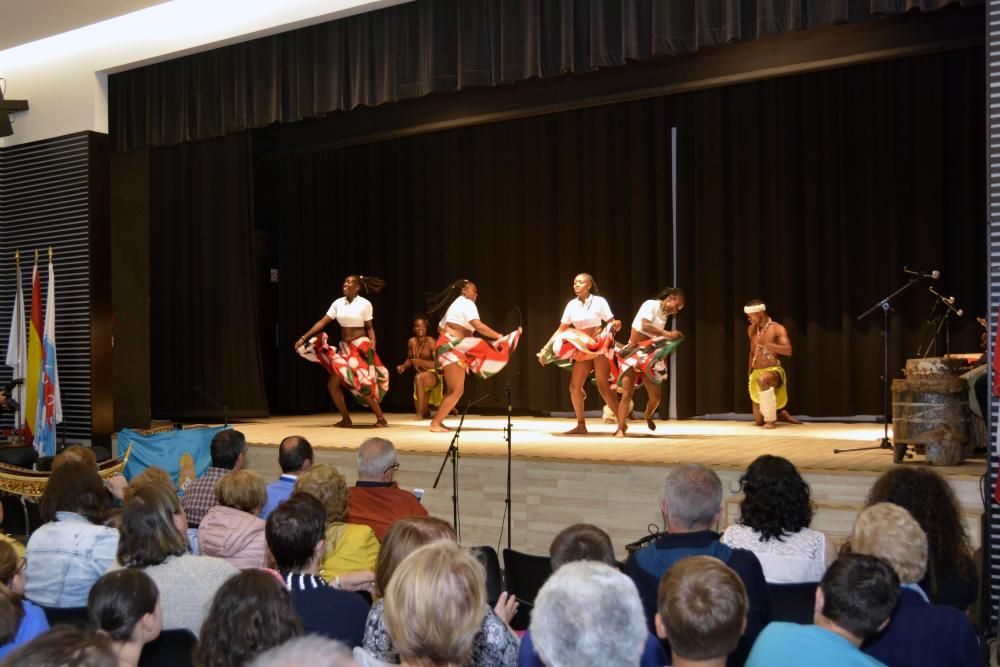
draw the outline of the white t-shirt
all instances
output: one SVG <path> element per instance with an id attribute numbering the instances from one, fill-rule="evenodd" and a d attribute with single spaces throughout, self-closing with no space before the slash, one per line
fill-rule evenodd
<path id="1" fill-rule="evenodd" d="M 666 319 L 662 314 L 660 309 L 661 305 L 661 301 L 656 299 L 651 299 L 644 302 L 640 307 L 636 316 L 631 325 L 633 329 L 642 332 L 642 320 L 648 320 L 652 325 L 663 329 L 666 323 Z"/>
<path id="2" fill-rule="evenodd" d="M 613 315 L 606 299 L 597 295 L 590 295 L 585 301 L 575 298 L 568 303 L 561 318 L 561 324 L 572 325 L 578 329 L 588 329 L 599 326 L 605 321 L 612 320 Z"/>
<path id="3" fill-rule="evenodd" d="M 341 297 L 333 302 L 326 314 L 337 321 L 341 327 L 363 327 L 365 323 L 373 319 L 373 308 L 371 302 L 359 295 L 355 297 L 353 301 L 348 302 L 346 297 Z"/>
<path id="4" fill-rule="evenodd" d="M 466 329 L 473 329 L 471 321 L 480 319 L 479 313 L 477 308 L 475 302 L 463 296 L 458 296 L 449 307 L 439 324 L 439 328 L 444 328 L 447 323 L 454 324 Z"/>

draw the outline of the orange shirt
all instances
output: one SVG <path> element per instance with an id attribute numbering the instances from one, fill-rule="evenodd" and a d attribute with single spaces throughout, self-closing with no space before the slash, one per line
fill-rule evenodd
<path id="1" fill-rule="evenodd" d="M 414 516 L 427 516 L 427 511 L 420 502 L 411 492 L 400 489 L 395 482 L 372 482 L 360 481 L 350 491 L 348 510 L 346 518 L 347 523 L 367 525 L 371 527 L 380 542 L 383 538 L 384 534 L 391 523 L 400 518 Z"/>

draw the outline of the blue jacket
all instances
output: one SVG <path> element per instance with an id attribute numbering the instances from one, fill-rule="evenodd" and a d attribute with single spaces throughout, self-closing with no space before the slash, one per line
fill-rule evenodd
<path id="1" fill-rule="evenodd" d="M 43 525 L 31 535 L 26 548 L 27 565 L 25 597 L 43 607 L 69 608 L 86 607 L 90 588 L 109 568 L 115 560 L 120 535 L 117 529 L 91 523 L 83 516 L 70 512 L 56 512 L 56 520 Z"/>
<path id="2" fill-rule="evenodd" d="M 729 666 L 743 665 L 756 637 L 770 620 L 770 596 L 760 563 L 754 554 L 747 550 L 731 548 L 721 543 L 719 534 L 713 531 L 667 534 L 632 554 L 626 562 L 624 570 L 637 586 L 643 605 L 650 631 L 654 631 L 653 619 L 657 610 L 657 591 L 661 577 L 676 562 L 684 558 L 701 555 L 713 556 L 721 560 L 736 572 L 743 582 L 747 591 L 749 604 L 746 630 L 737 648 L 726 661 Z M 669 646 L 664 642 L 665 650 L 669 656 Z"/>

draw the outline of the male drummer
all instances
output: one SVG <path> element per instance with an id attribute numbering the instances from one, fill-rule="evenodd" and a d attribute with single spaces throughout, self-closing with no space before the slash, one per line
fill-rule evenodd
<path id="1" fill-rule="evenodd" d="M 779 420 L 797 424 L 801 423 L 783 409 L 787 402 L 787 378 L 778 356 L 792 356 L 792 347 L 785 327 L 770 318 L 763 301 L 755 299 L 746 304 L 744 311 L 749 321 L 748 331 L 749 345 L 748 385 L 755 423 L 768 429 L 773 429 Z"/>

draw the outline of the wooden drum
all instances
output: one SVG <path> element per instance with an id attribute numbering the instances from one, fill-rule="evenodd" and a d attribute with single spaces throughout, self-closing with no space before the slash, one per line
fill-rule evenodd
<path id="1" fill-rule="evenodd" d="M 969 427 L 968 387 L 964 379 L 957 376 L 967 368 L 964 360 L 937 358 L 907 360 L 904 379 L 894 379 L 892 387 L 893 443 L 897 452 L 907 445 L 913 445 L 918 451 L 924 449 L 928 461 L 933 465 L 957 465 L 964 459 L 970 442 Z"/>

